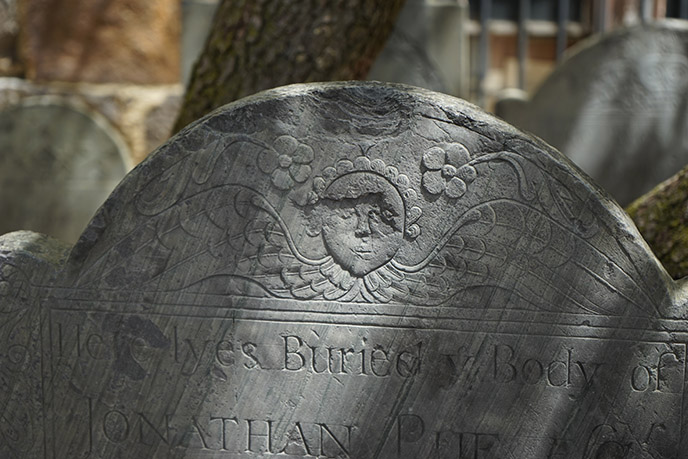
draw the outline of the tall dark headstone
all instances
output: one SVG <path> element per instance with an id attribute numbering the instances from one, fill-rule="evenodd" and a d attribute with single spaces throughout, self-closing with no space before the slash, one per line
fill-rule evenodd
<path id="1" fill-rule="evenodd" d="M 624 206 L 681 169 L 688 161 L 688 83 L 688 28 L 682 22 L 666 22 L 625 29 L 581 43 L 577 49 L 542 85 L 527 104 L 520 106 L 509 106 L 507 111 L 498 114 L 511 123 L 535 134 L 559 149 L 608 191 Z"/>
<path id="2" fill-rule="evenodd" d="M 0 237 L 0 385 L 0 456 L 10 458 L 249 458 L 253 457 L 386 458 L 677 458 L 688 446 L 685 435 L 686 291 L 661 268 L 624 212 L 549 146 L 457 99 L 410 87 L 365 83 L 296 85 L 266 92 L 222 108 L 179 133 L 125 178 L 71 249 L 30 232 L 13 233 Z"/>

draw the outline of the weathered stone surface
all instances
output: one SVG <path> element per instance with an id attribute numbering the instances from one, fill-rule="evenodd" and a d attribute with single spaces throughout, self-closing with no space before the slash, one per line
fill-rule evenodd
<path id="1" fill-rule="evenodd" d="M 42 361 L 40 329 L 38 325 L 43 318 L 35 296 L 36 285 L 44 284 L 51 279 L 68 254 L 70 247 L 63 242 L 27 230 L 0 236 L 0 309 L 3 319 L 0 325 L 0 404 L 3 414 L 0 432 L 0 458 L 35 458 L 49 456 L 41 442 L 45 438 L 41 419 L 44 408 L 42 389 L 45 383 L 42 379 L 40 367 Z"/>
<path id="2" fill-rule="evenodd" d="M 76 242 L 84 227 L 126 173 L 128 152 L 117 134 L 106 121 L 92 112 L 69 105 L 58 99 L 45 98 L 32 100 L 0 111 L 0 207 L 0 233 L 24 229 L 42 232 L 72 243 Z"/>
<path id="3" fill-rule="evenodd" d="M 66 261 L 43 254 L 26 232 L 0 238 L 0 304 L 8 319 L 0 331 L 5 411 L 1 441 L 4 457 L 187 458 L 267 457 L 444 458 L 526 458 L 679 457 L 685 449 L 686 291 L 667 276 L 622 210 L 551 147 L 458 100 L 410 87 L 346 83 L 292 86 L 263 93 L 222 108 L 181 132 L 126 177 L 88 227 Z"/>
<path id="4" fill-rule="evenodd" d="M 99 2 L 79 0 L 23 0 L 20 18 L 21 29 L 20 44 L 28 78 L 33 80 L 102 83 L 155 84 L 174 84 L 180 81 L 180 5 L 178 1 L 160 0 L 111 0 L 107 2 Z"/>
<path id="5" fill-rule="evenodd" d="M 525 107 L 514 106 L 510 113 L 497 113 L 508 121 L 543 138 L 568 156 L 621 203 L 625 205 L 680 170 L 688 160 L 688 138 L 685 134 L 688 124 L 688 28 L 680 22 L 666 22 L 626 29 L 583 43 L 545 82 Z"/>

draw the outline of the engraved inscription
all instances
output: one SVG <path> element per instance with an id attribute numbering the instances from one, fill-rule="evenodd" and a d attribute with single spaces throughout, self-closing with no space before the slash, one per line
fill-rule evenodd
<path id="1" fill-rule="evenodd" d="M 278 325 L 266 320 L 272 332 L 258 336 L 246 331 L 238 333 L 212 318 L 158 318 L 141 324 L 129 315 L 61 311 L 53 314 L 52 328 L 56 388 L 63 396 L 53 402 L 56 412 L 78 412 L 79 420 L 70 426 L 83 434 L 67 451 L 75 455 L 90 451 L 96 455 L 140 445 L 151 452 L 200 451 L 253 455 L 289 455 L 303 457 L 374 457 L 377 451 L 384 457 L 524 457 L 529 443 L 547 444 L 550 458 L 568 457 L 572 451 L 605 451 L 615 444 L 626 445 L 632 454 L 655 448 L 670 454 L 677 443 L 685 368 L 685 345 L 609 342 L 624 353 L 625 358 L 611 360 L 595 352 L 595 340 L 551 337 L 543 348 L 535 338 L 487 334 L 480 340 L 473 340 L 470 333 L 444 332 L 414 330 L 390 334 L 370 331 L 357 335 L 344 325 Z M 596 418 L 599 429 L 589 431 L 584 438 L 563 428 L 545 437 L 539 431 L 542 413 L 523 411 L 510 401 L 515 390 L 526 404 L 564 398 L 573 411 L 571 415 Z M 272 416 L 272 401 L 281 399 L 290 406 L 297 406 L 296 397 L 330 405 L 328 418 L 309 418 L 297 411 L 288 422 Z M 160 412 L 147 407 L 105 403 L 108 397 L 123 392 L 138 393 L 143 386 L 166 397 L 168 409 Z M 358 415 L 341 395 L 351 388 L 367 391 L 377 401 Z M 115 375 L 113 369 L 125 369 L 125 378 L 105 378 L 106 385 L 89 389 L 88 374 Z M 209 398 L 188 414 L 199 380 L 211 389 Z M 476 409 L 475 399 L 488 392 L 497 406 L 505 407 L 503 412 Z M 299 387 L 303 392 L 292 395 L 275 393 L 266 380 Z M 383 431 L 362 431 L 358 426 L 371 416 L 387 428 Z M 393 400 L 405 393 L 413 401 L 400 412 L 394 412 Z M 159 330 L 155 340 L 138 336 L 132 325 Z M 634 417 L 644 420 L 631 429 L 608 418 Z M 639 401 L 648 400 L 663 410 L 647 414 Z M 616 399 L 605 397 L 602 387 L 618 387 Z M 160 364 L 167 368 L 165 378 L 153 376 Z M 436 409 L 421 401 L 444 400 Z M 240 396 L 239 387 L 252 387 L 248 395 Z M 66 424 L 54 419 L 57 433 Z M 133 371 L 126 362 L 138 364 L 139 371 Z M 515 420 L 503 425 L 500 416 Z M 81 322 L 67 319 L 81 316 Z"/>
<path id="2" fill-rule="evenodd" d="M 220 367 L 231 367 L 238 364 L 247 369 L 262 369 L 256 343 L 233 340 L 226 330 L 223 334 L 225 338 L 214 340 L 187 336 L 175 325 L 167 335 L 150 321 L 145 321 L 149 330 L 155 330 L 154 336 L 148 335 L 132 334 L 126 325 L 117 329 L 100 326 L 94 322 L 85 325 L 59 321 L 54 321 L 53 326 L 55 332 L 53 344 L 56 357 L 62 361 L 72 363 L 85 360 L 126 362 L 137 367 L 135 374 L 143 375 L 151 373 L 162 357 L 174 364 L 174 368 L 183 376 L 191 376 L 197 373 L 200 367 L 209 362 Z M 134 316 L 123 322 L 137 322 L 138 318 Z"/>
<path id="3" fill-rule="evenodd" d="M 433 457 L 440 459 L 461 458 L 482 458 L 491 457 L 491 452 L 496 451 L 500 435 L 492 433 L 470 432 L 459 432 L 451 430 L 444 430 L 432 432 L 426 432 L 426 423 L 420 416 L 412 414 L 404 414 L 397 418 L 397 458 L 415 458 L 417 442 L 422 441 L 433 441 Z"/>
<path id="4" fill-rule="evenodd" d="M 169 414 L 162 416 L 125 408 L 113 409 L 89 398 L 83 401 L 88 408 L 89 436 L 88 453 L 97 455 L 102 446 L 93 442 L 98 437 L 107 445 L 119 448 L 131 448 L 137 445 L 161 447 L 171 455 L 180 450 L 190 453 L 195 451 L 215 452 L 223 454 L 246 454 L 253 456 L 287 455 L 302 457 L 350 457 L 356 426 L 331 423 L 298 420 L 287 423 L 269 419 L 244 418 L 231 414 L 212 413 L 206 416 L 184 416 Z"/>
<path id="5" fill-rule="evenodd" d="M 582 387 L 591 385 L 596 375 L 603 365 L 602 363 L 586 362 L 573 357 L 573 349 L 569 349 L 557 359 L 548 362 L 542 360 L 535 356 L 529 357 L 516 356 L 513 348 L 508 345 L 499 344 L 494 346 L 493 381 L 501 383 L 508 383 L 515 382 L 527 384 L 536 384 L 544 381 L 548 386 L 561 387 Z"/>
<path id="6" fill-rule="evenodd" d="M 367 347 L 334 348 L 323 345 L 311 345 L 305 340 L 298 336 L 284 336 L 284 369 L 290 371 L 298 371 L 303 370 L 317 374 L 344 374 L 381 377 L 398 376 L 404 378 L 410 378 L 420 373 L 423 356 L 423 343 L 421 342 L 401 350 L 394 350 L 378 345 Z"/>

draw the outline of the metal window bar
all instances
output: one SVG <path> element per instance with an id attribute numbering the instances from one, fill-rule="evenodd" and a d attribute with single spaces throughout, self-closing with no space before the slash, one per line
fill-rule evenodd
<path id="1" fill-rule="evenodd" d="M 479 56 L 477 82 L 477 100 L 479 105 L 483 107 L 485 106 L 485 96 L 484 81 L 487 74 L 489 62 L 489 27 L 492 5 L 492 0 L 481 0 L 480 5 L 480 25 Z"/>
<path id="2" fill-rule="evenodd" d="M 562 61 L 564 52 L 567 44 L 567 30 L 566 28 L 568 20 L 569 10 L 569 0 L 558 0 L 558 20 L 556 44 L 556 57 L 558 64 Z"/>
<path id="3" fill-rule="evenodd" d="M 639 14 L 641 22 L 644 24 L 650 21 L 652 17 L 653 4 L 653 0 L 641 0 L 639 4 L 639 10 L 640 8 Z"/>
<path id="4" fill-rule="evenodd" d="M 520 0 L 519 3 L 518 28 L 518 49 L 517 53 L 518 65 L 518 84 L 520 89 L 525 90 L 526 84 L 526 66 L 528 51 L 528 41 L 527 22 L 530 16 L 530 0 Z"/>
<path id="5" fill-rule="evenodd" d="M 606 30 L 606 24 L 607 20 L 606 16 L 607 10 L 607 4 L 606 0 L 596 0 L 595 4 L 596 8 L 596 14 L 594 20 L 594 32 L 599 33 L 604 33 Z"/>
<path id="6" fill-rule="evenodd" d="M 484 84 L 489 69 L 490 53 L 490 24 L 492 12 L 492 0 L 480 0 L 479 7 L 480 33 L 478 47 L 478 58 L 476 76 L 476 100 L 479 105 L 484 107 L 486 102 L 486 96 Z M 518 70 L 518 84 L 520 89 L 526 89 L 527 78 L 528 44 L 529 44 L 528 23 L 531 13 L 531 0 L 519 0 L 517 48 Z M 568 34 L 567 27 L 569 19 L 571 0 L 557 0 L 557 18 L 556 55 L 557 63 L 561 61 L 567 46 Z M 607 0 L 593 0 L 594 10 L 594 28 L 596 32 L 603 33 L 606 29 Z M 681 0 L 681 13 L 688 15 L 688 0 Z M 647 2 L 652 0 L 642 0 Z"/>

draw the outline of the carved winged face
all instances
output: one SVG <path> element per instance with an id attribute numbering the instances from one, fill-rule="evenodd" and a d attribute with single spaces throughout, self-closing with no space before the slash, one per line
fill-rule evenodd
<path id="1" fill-rule="evenodd" d="M 368 172 L 355 172 L 340 177 L 333 181 L 327 189 L 322 204 L 327 208 L 322 223 L 322 233 L 325 246 L 336 262 L 354 276 L 362 277 L 390 261 L 394 256 L 402 243 L 404 231 L 404 203 L 396 188 L 384 178 L 376 174 Z"/>

